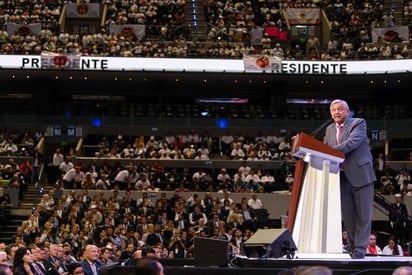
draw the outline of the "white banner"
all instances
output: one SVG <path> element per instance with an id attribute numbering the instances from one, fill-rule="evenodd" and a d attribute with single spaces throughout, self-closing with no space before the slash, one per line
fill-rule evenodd
<path id="1" fill-rule="evenodd" d="M 45 51 L 41 53 L 41 67 L 44 68 L 54 69 L 59 68 L 75 69 L 79 69 L 80 67 L 80 55 L 56 54 L 58 53 L 48 52 Z"/>
<path id="2" fill-rule="evenodd" d="M 287 19 L 291 25 L 302 24 L 300 25 L 313 24 L 320 24 L 320 9 L 316 8 L 289 8 L 285 9 Z"/>
<path id="3" fill-rule="evenodd" d="M 7 31 L 9 35 L 16 34 L 18 34 L 25 37 L 25 36 L 32 35 L 37 36 L 40 32 L 42 28 L 42 27 L 41 23 L 23 24 L 19 24 L 8 22 L 7 25 Z"/>
<path id="4" fill-rule="evenodd" d="M 79 17 L 83 18 L 87 17 L 88 18 L 99 18 L 100 16 L 100 4 L 96 3 L 84 3 L 80 4 L 74 3 L 67 3 L 66 6 L 66 17 L 69 18 L 79 18 Z"/>
<path id="5" fill-rule="evenodd" d="M 125 24 L 124 25 L 110 24 L 110 33 L 114 33 L 114 34 L 123 36 L 126 38 L 136 37 L 137 39 L 141 39 L 145 34 L 145 25 Z"/>
<path id="6" fill-rule="evenodd" d="M 280 71 L 281 69 L 282 60 L 274 56 L 260 55 L 245 55 L 243 59 L 244 65 L 244 69 L 247 70 L 272 71 Z"/>
<path id="7" fill-rule="evenodd" d="M 409 31 L 408 26 L 397 26 L 397 27 L 375 28 L 374 27 L 371 31 L 372 41 L 375 42 L 398 42 L 407 41 L 409 38 Z"/>
<path id="8" fill-rule="evenodd" d="M 337 75 L 360 74 L 364 75 L 375 74 L 408 73 L 412 71 L 412 59 L 392 60 L 360 61 L 310 61 L 282 60 L 281 62 L 274 60 L 272 64 L 278 65 L 258 65 L 250 66 L 252 69 L 245 70 L 245 61 L 240 59 L 206 59 L 184 58 L 147 58 L 135 57 L 131 58 L 119 57 L 83 56 L 66 56 L 69 60 L 65 62 L 62 60 L 56 63 L 53 62 L 54 58 L 42 58 L 38 55 L 0 55 L 0 66 L 3 70 L 14 69 L 39 70 L 43 68 L 60 68 L 63 64 L 72 68 L 79 68 L 86 71 L 136 71 L 157 72 L 191 72 L 214 73 L 255 73 L 292 74 Z M 255 61 L 261 55 L 249 58 L 246 62 Z M 267 60 L 262 60 L 260 64 L 267 64 Z M 260 66 L 271 69 L 255 69 Z M 277 71 L 275 67 L 280 64 L 281 66 Z M 57 54 L 57 57 L 65 56 Z M 269 56 L 269 64 L 272 62 Z"/>

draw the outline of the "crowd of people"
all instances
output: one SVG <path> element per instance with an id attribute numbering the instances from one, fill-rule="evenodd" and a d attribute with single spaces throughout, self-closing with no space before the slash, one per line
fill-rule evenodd
<path id="1" fill-rule="evenodd" d="M 284 161 L 286 190 L 292 185 L 294 160 L 290 155 L 290 146 L 286 137 L 281 135 L 257 133 L 256 137 L 244 137 L 227 132 L 220 140 L 220 145 L 216 147 L 207 133 L 199 135 L 194 131 L 177 135 L 170 133 L 163 137 L 145 137 L 131 138 L 133 145 L 120 135 L 112 139 L 105 136 L 95 145 L 99 148 L 95 156 L 106 158 L 114 158 L 118 160 L 114 166 L 104 162 L 101 166 L 92 162 L 83 164 L 72 151 L 65 155 L 60 147 L 50 156 L 48 172 L 50 191 L 44 194 L 36 208 L 25 223 L 18 228 L 18 242 L 43 244 L 49 242 L 68 243 L 73 250 L 91 243 L 103 245 L 110 239 L 117 239 L 114 246 L 121 250 L 127 247 L 128 238 L 135 238 L 134 249 L 147 242 L 148 233 L 159 231 L 168 233 L 169 237 L 162 237 L 162 247 L 169 251 L 169 245 L 176 230 L 187 240 L 197 234 L 210 237 L 222 237 L 231 238 L 237 228 L 241 228 L 242 238 L 254 231 L 258 225 L 253 209 L 263 209 L 256 197 L 259 193 L 272 192 L 277 183 L 272 170 L 264 170 L 258 162 L 249 162 L 250 156 L 265 148 L 269 148 L 267 156 L 277 155 L 276 159 Z M 176 159 L 175 156 L 181 154 L 183 159 L 196 159 L 197 152 L 207 152 L 226 155 L 226 159 L 238 160 L 239 168 L 230 170 L 223 168 L 215 174 L 199 169 L 180 168 L 165 169 L 158 161 L 148 166 L 147 159 Z M 33 162 L 17 164 L 11 156 L 2 167 L 2 180 L 10 180 L 9 187 L 21 188 L 23 197 L 27 185 L 35 183 L 34 170 L 42 163 L 47 165 L 47 158 L 36 149 L 31 151 Z M 26 133 L 19 135 L 15 133 L 4 135 L 3 139 L 21 144 L 20 137 L 33 146 L 41 135 Z M 153 201 L 146 195 L 150 192 L 162 192 L 175 191 L 175 197 L 171 200 L 162 195 L 160 201 Z M 187 201 L 178 194 L 185 191 L 204 192 L 205 197 L 196 196 Z M 243 201 L 235 202 L 229 197 L 231 192 L 246 193 Z M 83 195 L 75 197 L 74 192 L 67 197 L 62 194 L 62 189 L 83 190 Z M 186 243 L 176 257 L 191 256 L 190 245 Z M 144 197 L 137 200 L 130 195 L 131 190 L 143 191 Z M 220 225 L 215 232 L 208 223 L 216 218 Z M 396 177 L 411 170 L 404 166 L 395 171 Z M 220 192 L 224 194 L 224 199 L 220 200 L 209 195 L 213 192 Z M 88 190 L 99 189 L 99 196 L 88 197 Z M 113 190 L 113 196 L 108 199 L 103 196 L 103 190 Z M 190 158 L 184 152 L 187 147 L 194 150 Z M 145 223 L 152 224 L 145 230 L 137 226 Z M 140 159 L 140 164 L 128 163 L 130 159 Z M 119 196 L 119 190 L 127 190 L 124 197 Z M 236 150 L 242 151 L 244 155 L 232 154 Z M 193 221 L 193 212 L 198 217 L 198 221 Z M 250 203 L 246 197 L 253 193 Z M 214 151 L 214 146 L 220 150 Z"/>
<path id="2" fill-rule="evenodd" d="M 172 198 L 167 198 L 165 193 L 161 191 L 159 199 L 153 200 L 149 197 L 147 192 L 143 192 L 141 198 L 135 198 L 128 189 L 123 197 L 119 195 L 119 191 L 116 187 L 109 198 L 105 198 L 102 191 L 90 198 L 87 189 L 83 189 L 82 194 L 76 196 L 75 189 L 67 196 L 52 189 L 43 195 L 39 203 L 28 217 L 18 228 L 6 250 L 9 255 L 12 247 L 30 247 L 33 255 L 33 250 L 41 251 L 46 250 L 51 256 L 61 258 L 60 267 L 64 270 L 64 264 L 68 264 L 74 261 L 80 261 L 89 255 L 88 248 L 92 245 L 96 251 L 92 253 L 103 264 L 109 265 L 114 262 L 127 260 L 141 257 L 153 252 L 158 258 L 189 258 L 194 256 L 194 236 L 228 240 L 234 254 L 239 254 L 241 243 L 251 236 L 258 228 L 268 226 L 258 222 L 255 211 L 264 209 L 263 204 L 256 193 L 248 194 L 239 202 L 233 201 L 229 192 L 224 193 L 222 200 L 212 196 L 210 192 L 206 192 L 202 195 L 195 193 L 187 201 L 176 191 Z"/>
<path id="3" fill-rule="evenodd" d="M 221 137 L 212 136 L 206 131 L 199 133 L 194 130 L 187 132 L 182 132 L 175 134 L 168 132 L 165 136 L 161 137 L 149 136 L 151 137 L 137 137 L 133 140 L 126 140 L 121 134 L 110 141 L 105 135 L 100 140 L 97 145 L 98 149 L 91 157 L 121 158 L 156 159 L 166 160 L 177 159 L 208 160 L 212 158 L 225 157 L 225 159 L 254 161 L 259 160 L 280 160 L 286 158 L 286 153 L 290 151 L 290 141 L 286 134 L 277 135 L 272 131 L 266 135 L 261 132 L 257 133 L 255 137 L 244 136 L 226 131 Z"/>
<path id="4" fill-rule="evenodd" d="M 405 0 L 402 22 L 394 22 L 394 16 L 384 12 L 384 1 L 331 1 L 327 3 L 316 1 L 297 2 L 291 1 L 256 2 L 206 1 L 203 7 L 195 7 L 204 10 L 205 20 L 208 25 L 206 39 L 191 36 L 190 26 L 199 24 L 191 18 L 185 18 L 184 7 L 187 3 L 183 0 L 179 1 L 103 1 L 107 7 L 106 20 L 103 27 L 94 34 L 87 31 L 80 33 L 72 33 L 60 28 L 59 21 L 64 3 L 56 2 L 32 3 L 23 1 L 15 2 L 6 2 L 1 6 L 2 14 L 0 18 L 3 27 L 0 31 L 0 46 L 3 54 L 40 54 L 45 51 L 51 52 L 99 56 L 145 57 L 188 57 L 241 58 L 246 54 L 258 54 L 262 53 L 276 55 L 281 58 L 302 60 L 307 59 L 344 60 L 348 59 L 411 58 L 412 52 L 409 43 L 402 48 L 388 44 L 379 47 L 366 45 L 371 42 L 371 28 L 376 27 L 384 27 L 398 25 L 410 25 L 412 5 Z M 332 27 L 331 40 L 317 46 L 309 48 L 305 45 L 282 45 L 282 51 L 275 50 L 276 39 L 267 35 L 258 41 L 253 41 L 251 33 L 258 28 L 276 27 L 282 30 L 286 28 L 284 8 L 320 8 L 325 11 Z M 132 24 L 145 25 L 145 35 L 141 37 L 110 32 L 110 24 Z M 5 27 L 7 23 L 18 24 L 41 24 L 41 31 L 37 34 L 30 33 L 29 28 L 20 28 L 14 33 L 8 33 Z M 308 37 L 308 45 L 312 38 Z"/>
<path id="5" fill-rule="evenodd" d="M 54 152 L 43 153 L 32 143 L 29 150 L 22 150 L 30 154 L 32 161 L 27 160 L 24 164 L 15 164 L 13 156 L 22 156 L 21 149 L 14 152 L 6 150 L 10 160 L 2 166 L 2 180 L 7 181 L 8 186 L 21 187 L 22 196 L 28 184 L 38 182 L 40 168 L 43 164 L 46 181 L 50 186 L 57 183 L 65 189 L 80 188 L 111 190 L 117 185 L 121 189 L 148 191 L 155 190 L 172 191 L 176 190 L 207 191 L 213 192 L 221 190 L 226 190 L 232 192 L 264 192 L 268 193 L 278 190 L 287 190 L 289 185 L 293 180 L 292 176 L 295 161 L 291 154 L 289 138 L 285 135 L 275 135 L 273 131 L 265 135 L 259 131 L 256 137 L 247 137 L 239 135 L 234 135 L 228 131 L 222 137 L 212 137 L 206 132 L 199 134 L 195 131 L 174 135 L 170 132 L 163 137 L 123 137 L 119 135 L 113 138 L 103 136 L 93 147 L 97 149 L 90 156 L 95 160 L 89 161 L 78 157 L 72 148 L 66 152 L 58 146 Z M 215 159 L 231 160 L 238 161 L 238 167 L 234 168 L 205 169 L 193 167 L 163 167 L 161 160 L 202 160 L 206 161 Z M 268 162 L 274 160 L 281 161 L 282 165 L 278 168 L 264 168 L 261 161 Z M 5 147 L 10 143 L 16 143 L 25 148 L 25 144 L 10 135 L 4 141 Z M 104 159 L 103 163 L 95 164 L 100 159 Z M 139 160 L 139 163 L 131 160 Z"/>
<path id="6" fill-rule="evenodd" d="M 109 271 L 104 269 L 112 264 L 101 262 L 102 252 L 96 245 L 88 245 L 84 250 L 79 260 L 77 260 L 71 255 L 61 246 L 54 244 L 48 246 L 39 246 L 32 244 L 28 246 L 24 246 L 13 243 L 6 246 L 2 242 L 0 245 L 0 275 L 47 275 L 45 274 L 55 275 L 63 274 L 68 275 L 83 274 L 87 275 L 108 274 Z M 151 249 L 145 249 L 144 254 L 139 257 L 134 258 L 129 264 L 132 268 L 132 274 L 141 275 L 164 275 L 164 269 L 158 258 Z"/>
<path id="7" fill-rule="evenodd" d="M 93 157 L 102 158 L 108 160 L 121 160 L 114 167 L 106 162 L 99 166 L 94 163 L 82 163 L 82 161 L 70 156 L 64 157 L 59 148 L 52 156 L 55 177 L 48 181 L 53 183 L 60 180 L 60 184 L 66 189 L 86 187 L 90 189 L 97 189 L 110 190 L 117 184 L 122 191 L 128 189 L 141 191 L 164 190 L 170 191 L 179 190 L 204 191 L 214 192 L 226 190 L 232 192 L 271 192 L 276 190 L 275 176 L 279 176 L 278 181 L 283 188 L 286 178 L 293 173 L 294 160 L 290 152 L 290 143 L 285 136 L 279 137 L 273 134 L 265 136 L 260 132 L 257 137 L 234 136 L 228 132 L 219 139 L 210 137 L 207 133 L 200 135 L 192 130 L 188 135 L 180 134 L 176 136 L 170 133 L 163 137 L 157 139 L 153 136 L 135 138 L 133 144 L 120 135 L 111 141 L 104 135 L 96 146 L 98 149 Z M 216 172 L 200 168 L 177 167 L 165 168 L 160 161 L 165 160 L 210 160 L 213 159 L 223 159 L 240 161 L 237 169 L 227 169 L 223 167 Z M 270 161 L 277 160 L 282 161 L 281 172 L 278 173 L 277 169 L 264 169 L 262 164 L 257 161 Z M 130 162 L 126 164 L 127 160 L 137 160 L 141 163 Z M 154 161 L 149 165 L 148 160 Z"/>
<path id="8" fill-rule="evenodd" d="M 193 190 L 195 174 L 185 174 L 187 180 L 181 181 L 192 185 L 183 186 L 182 190 L 175 190 L 174 197 L 168 199 L 163 191 L 168 189 L 158 185 L 160 181 L 153 181 L 152 185 L 144 181 L 144 176 L 150 177 L 163 171 L 157 166 L 158 172 L 151 167 L 133 167 L 140 170 L 137 174 L 136 189 L 143 191 L 143 198 L 132 198 L 131 193 L 130 182 L 116 177 L 122 169 L 112 170 L 115 175 L 112 181 L 106 181 L 107 187 L 100 177 L 98 187 L 85 182 L 101 172 L 100 168 L 104 170 L 112 167 L 103 166 L 98 168 L 90 166 L 78 186 L 75 180 L 68 181 L 66 177 L 69 172 L 79 173 L 84 168 L 73 164 L 71 159 L 57 150 L 54 160 L 58 158 L 62 160 L 58 165 L 57 184 L 43 194 L 41 199 L 33 211 L 17 230 L 13 243 L 27 246 L 33 244 L 40 246 L 56 244 L 70 247 L 70 253 L 77 257 L 87 245 L 94 244 L 101 248 L 111 247 L 117 258 L 127 249 L 132 254 L 146 244 L 160 249 L 164 257 L 189 257 L 193 255 L 193 237 L 198 236 L 220 238 L 229 240 L 237 229 L 245 237 L 253 233 L 260 225 L 254 212 L 265 208 L 256 193 L 249 189 L 244 189 L 245 195 L 242 201 L 234 201 L 230 198 L 231 186 L 222 186 L 223 200 L 211 196 L 211 189 L 204 190 L 204 196 L 196 194 L 186 201 L 178 191 Z M 7 178 L 6 170 L 11 169 L 10 175 L 20 174 L 20 165 L 5 164 L 2 173 L 3 180 Z M 158 200 L 152 201 L 148 194 L 153 189 L 161 194 Z M 99 194 L 93 197 L 88 196 L 88 189 L 100 189 Z M 220 183 L 228 182 L 228 176 L 223 168 Z M 104 189 L 112 190 L 113 196 L 105 198 L 103 194 Z M 60 187 L 74 190 L 65 197 Z M 250 167 L 242 165 L 240 170 L 249 173 Z M 75 189 L 82 189 L 82 195 L 75 196 Z M 118 192 L 126 189 L 125 197 L 121 197 Z M 34 156 L 40 157 L 39 152 L 35 151 Z M 27 184 L 32 184 L 31 180 L 27 177 Z M 174 174 L 176 181 L 180 175 Z M 123 178 L 130 178 L 127 173 Z"/>
<path id="9" fill-rule="evenodd" d="M 20 248 L 18 255 L 24 258 L 30 254 L 34 262 L 56 257 L 61 260 L 53 268 L 69 271 L 70 264 L 83 261 L 89 257 L 98 260 L 103 266 L 130 259 L 143 257 L 151 253 L 158 258 L 188 258 L 194 256 L 194 236 L 228 240 L 233 254 L 240 253 L 242 244 L 259 228 L 265 228 L 269 225 L 259 223 L 255 212 L 265 208 L 258 196 L 259 192 L 264 192 L 275 182 L 273 176 L 266 182 L 261 179 L 268 171 L 250 168 L 246 157 L 241 158 L 233 157 L 231 153 L 237 146 L 248 152 L 257 145 L 264 146 L 273 143 L 279 147 L 285 139 L 272 134 L 266 136 L 261 133 L 247 141 L 242 137 L 234 137 L 228 132 L 222 142 L 227 139 L 226 147 L 221 145 L 228 159 L 241 160 L 235 175 L 228 175 L 226 169 L 221 169 L 219 175 L 202 175 L 202 170 L 192 173 L 184 168 L 186 174 L 166 171 L 158 162 L 148 167 L 142 157 L 140 166 L 118 164 L 117 168 L 106 165 L 97 166 L 92 163 L 77 162 L 75 155 L 64 154 L 58 148 L 51 158 L 57 180 L 51 182 L 52 188 L 48 188 L 30 215 L 23 221 L 9 245 L 1 244 L 9 259 L 13 259 L 12 253 Z M 2 178 L 13 177 L 17 174 L 26 179 L 26 184 L 33 184 L 31 173 L 25 173 L 46 160 L 38 150 L 32 149 L 33 163 L 16 164 L 12 157 L 2 168 Z M 138 156 L 122 138 L 118 136 L 113 140 L 103 138 L 97 145 L 102 148 L 102 152 L 115 152 L 123 157 L 126 149 L 132 155 L 124 161 Z M 178 146 L 180 138 L 170 133 L 160 140 L 151 137 L 135 139 L 144 142 L 144 148 L 152 146 L 160 150 Z M 186 136 L 186 142 L 198 150 L 211 147 L 213 143 L 207 143 L 208 139 L 201 138 L 194 131 Z M 397 247 L 399 240 L 395 238 L 389 241 L 389 248 L 381 250 L 402 256 Z M 234 201 L 230 196 L 231 192 L 245 192 L 241 201 Z M 186 200 L 182 197 L 180 191 L 205 191 L 200 193 L 194 192 L 193 196 Z M 75 177 L 68 181 L 68 173 L 82 173 L 81 180 L 77 182 Z M 142 198 L 136 198 L 131 195 L 131 190 L 141 190 Z M 158 192 L 161 196 L 154 201 L 148 194 L 152 191 Z M 283 155 L 279 153 L 279 158 L 287 158 L 289 147 L 283 147 Z M 99 189 L 98 193 L 91 198 L 88 194 L 89 189 Z M 210 194 L 215 191 L 223 193 L 223 198 L 219 199 Z M 108 198 L 104 196 L 103 190 L 112 190 L 112 195 Z M 174 191 L 174 196 L 169 199 L 163 191 Z M 61 192 L 61 188 L 74 190 L 67 195 Z M 236 187 L 239 182 L 243 185 L 249 183 L 246 188 Z M 20 267 L 24 269 L 24 259 L 19 259 Z M 75 189 L 82 189 L 81 195 L 76 195 Z M 123 197 L 119 195 L 119 190 L 126 190 Z M 150 157 L 159 157 L 162 153 L 157 152 Z M 36 269 L 34 265 L 29 265 L 35 275 Z M 167 181 L 157 180 L 162 174 Z M 6 141 L 14 135 L 7 135 Z M 34 134 L 31 140 L 37 140 Z M 202 183 L 202 177 L 208 178 Z M 249 174 L 255 175 L 248 179 Z M 398 171 L 404 171 L 407 167 Z"/>

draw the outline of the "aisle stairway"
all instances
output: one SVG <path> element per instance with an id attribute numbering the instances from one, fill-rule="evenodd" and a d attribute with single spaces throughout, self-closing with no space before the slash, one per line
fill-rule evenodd
<path id="1" fill-rule="evenodd" d="M 191 34 L 192 40 L 196 41 L 201 40 L 205 40 L 207 35 L 207 27 L 205 11 L 205 4 L 203 0 L 191 0 L 186 2 L 184 6 L 184 10 L 185 20 L 189 27 Z"/>
<path id="2" fill-rule="evenodd" d="M 402 0 L 384 0 L 384 13 L 391 12 L 394 18 L 394 22 L 395 26 L 399 26 L 403 25 L 403 9 L 404 5 Z"/>
<path id="3" fill-rule="evenodd" d="M 15 208 L 9 208 L 5 210 L 9 213 L 3 217 L 1 217 L 0 224 L 0 242 L 3 242 L 7 244 L 11 243 L 13 235 L 16 233 L 17 227 L 21 225 L 22 221 L 26 220 L 28 216 L 31 212 L 33 208 L 40 200 L 40 190 L 33 185 L 30 185 L 25 193 L 22 201 L 20 201 L 19 206 Z"/>

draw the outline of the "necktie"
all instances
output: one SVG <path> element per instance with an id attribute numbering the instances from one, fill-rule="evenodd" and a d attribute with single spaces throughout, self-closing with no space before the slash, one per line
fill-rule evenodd
<path id="1" fill-rule="evenodd" d="M 341 140 L 341 131 L 342 125 L 339 124 L 337 127 L 337 131 L 336 140 L 337 144 L 339 144 Z"/>
<path id="2" fill-rule="evenodd" d="M 43 275 L 43 273 L 40 268 L 36 263 L 33 263 L 33 266 L 37 274 L 38 275 Z"/>
<path id="3" fill-rule="evenodd" d="M 98 275 L 97 268 L 96 270 L 96 265 L 95 264 L 91 264 L 91 267 L 93 275 Z"/>
<path id="4" fill-rule="evenodd" d="M 163 243 L 163 241 L 161 235 L 158 233 L 156 233 L 157 237 L 158 237 L 160 242 Z"/>

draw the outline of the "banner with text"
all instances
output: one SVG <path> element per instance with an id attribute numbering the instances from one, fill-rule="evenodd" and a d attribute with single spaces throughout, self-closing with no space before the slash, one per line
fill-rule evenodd
<path id="1" fill-rule="evenodd" d="M 245 55 L 243 59 L 244 65 L 244 69 L 247 70 L 271 71 L 277 71 L 281 69 L 282 61 L 282 60 L 274 56 L 260 55 Z"/>
<path id="2" fill-rule="evenodd" d="M 99 18 L 100 16 L 100 4 L 96 3 L 83 3 L 79 4 L 75 3 L 67 3 L 66 6 L 66 17 L 69 18 Z"/>
<path id="3" fill-rule="evenodd" d="M 41 23 L 24 24 L 20 24 L 8 22 L 7 25 L 7 33 L 10 35 L 16 34 L 20 35 L 24 37 L 31 35 L 37 36 L 40 32 L 42 28 L 42 27 Z"/>
<path id="4" fill-rule="evenodd" d="M 115 35 L 119 35 L 125 37 L 126 39 L 130 38 L 134 38 L 141 39 L 145 34 L 145 25 L 125 24 L 121 25 L 115 24 L 110 24 L 110 33 L 114 33 Z"/>
<path id="5" fill-rule="evenodd" d="M 309 24 L 320 24 L 320 9 L 316 8 L 289 8 L 285 9 L 287 19 L 291 25 L 302 24 L 302 25 Z"/>
<path id="6" fill-rule="evenodd" d="M 375 28 L 372 28 L 371 33 L 373 42 L 397 42 L 408 41 L 409 37 L 409 30 L 408 26 L 399 26 L 395 27 Z"/>
<path id="7" fill-rule="evenodd" d="M 62 54 L 51 52 L 43 51 L 41 54 L 41 60 L 42 68 L 48 68 L 53 69 L 60 68 L 75 69 L 79 69 L 80 67 L 80 59 L 81 55 Z"/>
<path id="8" fill-rule="evenodd" d="M 219 59 L 171 58 L 147 58 L 135 57 L 131 58 L 119 57 L 85 56 L 53 54 L 44 52 L 42 56 L 38 55 L 0 55 L 0 65 L 3 70 L 13 69 L 34 70 L 40 70 L 46 68 L 54 69 L 74 68 L 86 71 L 135 71 L 158 72 L 191 72 L 214 73 L 249 73 L 247 68 L 251 68 L 250 73 L 256 73 L 309 74 L 336 75 L 359 74 L 368 75 L 375 74 L 409 73 L 412 69 L 412 59 L 390 60 L 356 61 L 330 61 L 316 60 L 310 61 L 288 60 L 276 60 L 273 56 L 257 55 L 246 56 L 245 59 Z"/>

